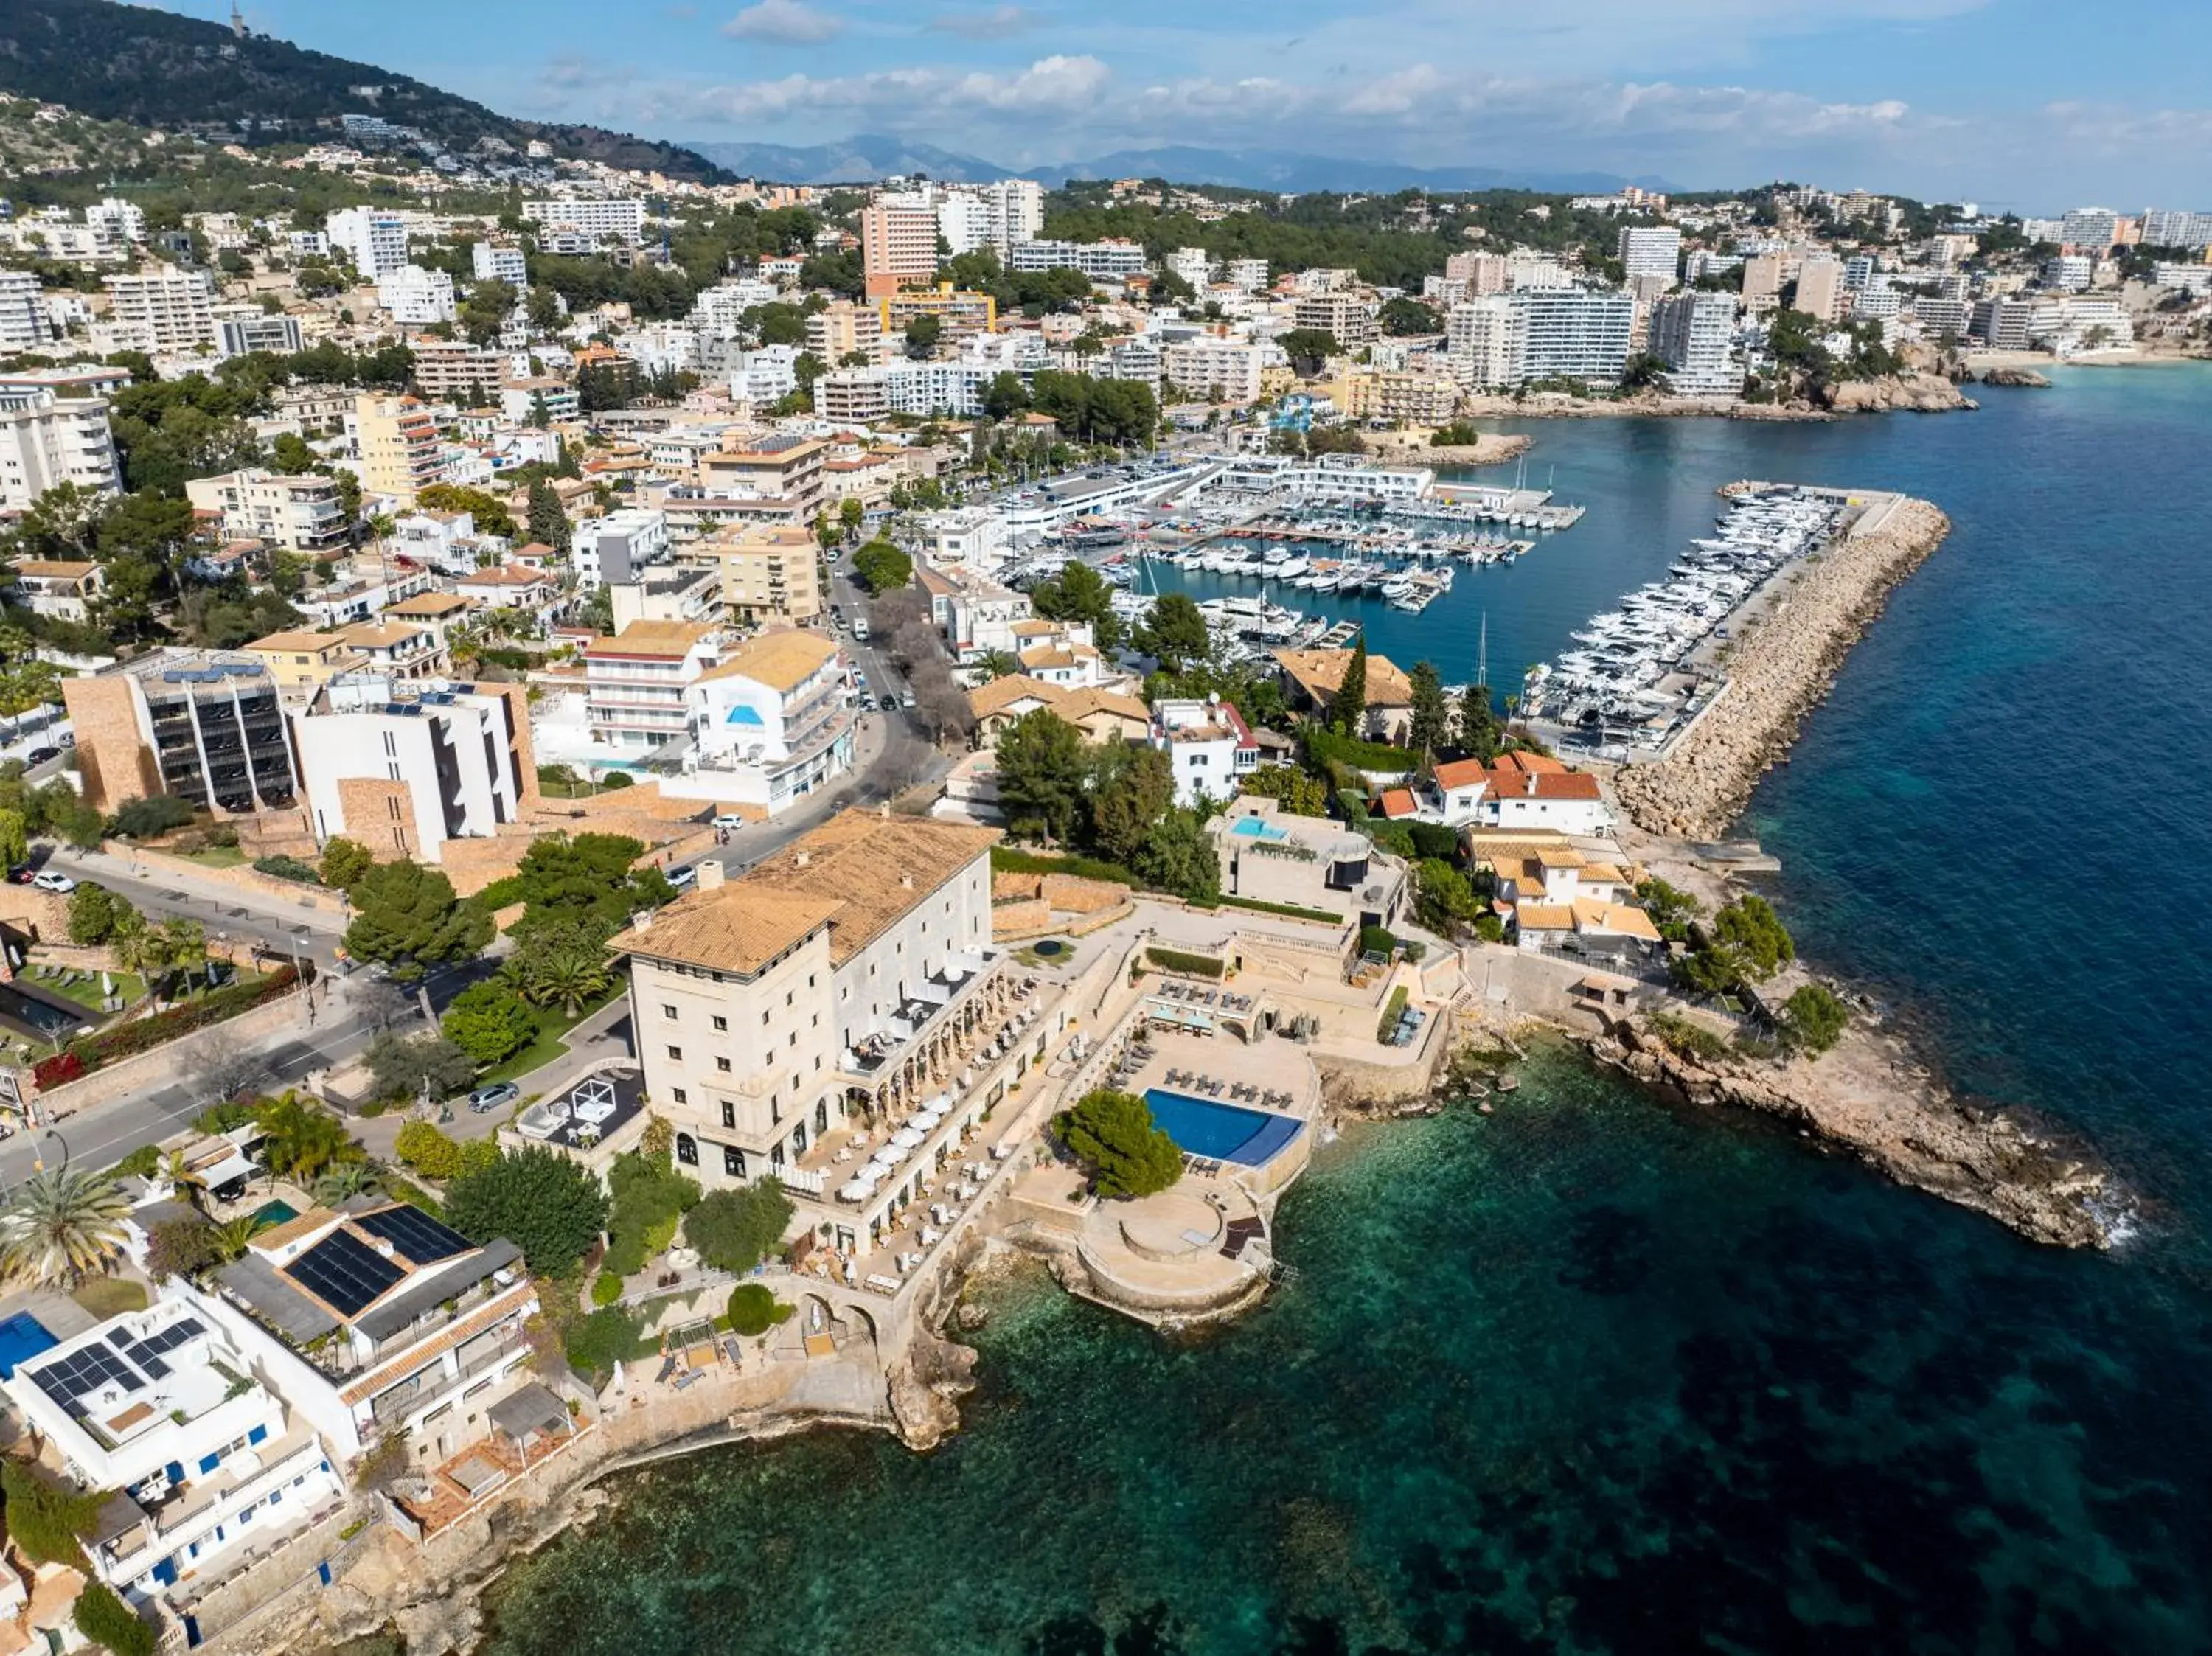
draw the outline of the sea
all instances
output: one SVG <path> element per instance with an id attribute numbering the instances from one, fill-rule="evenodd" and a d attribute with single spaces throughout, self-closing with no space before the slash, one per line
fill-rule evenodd
<path id="1" fill-rule="evenodd" d="M 957 1435 L 925 1456 L 877 1435 L 835 1431 L 698 1454 L 620 1479 L 616 1507 L 509 1568 L 495 1591 L 485 1652 L 827 1656 L 1711 1653 L 2179 1653 L 2212 1649 L 2212 365 L 2055 372 L 2051 389 L 1982 390 L 1979 412 L 1790 426 L 1696 420 L 1530 422 L 1529 477 L 1589 511 L 1511 569 L 1462 570 L 1450 598 L 1417 617 L 1373 607 L 1370 647 L 1468 678 L 1486 615 L 1493 683 L 1559 649 L 1575 625 L 1663 568 L 1714 514 L 1716 485 L 1741 476 L 1907 490 L 1940 503 L 1955 527 L 1855 651 L 1792 755 L 1757 791 L 1744 827 L 1783 860 L 1769 889 L 1809 958 L 1869 986 L 1962 1092 L 2026 1108 L 2109 1161 L 2134 1195 L 2133 1233 L 2110 1254 L 2056 1252 L 1878 1176 L 1767 1120 L 1669 1107 L 1615 1084 L 1565 1051 L 1537 1051 L 1504 1107 L 1354 1129 L 1322 1152 L 1279 1211 L 1279 1253 L 1298 1273 L 1252 1315 L 1202 1338 L 1164 1340 L 1019 1271 L 984 1290 L 978 1379 Z"/>

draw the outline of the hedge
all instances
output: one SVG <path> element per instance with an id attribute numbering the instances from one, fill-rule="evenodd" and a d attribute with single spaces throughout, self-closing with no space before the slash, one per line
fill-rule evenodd
<path id="1" fill-rule="evenodd" d="M 1224 962 L 1212 957 L 1157 947 L 1147 947 L 1146 956 L 1153 964 L 1165 969 L 1217 979 L 1224 975 Z"/>
<path id="2" fill-rule="evenodd" d="M 234 1017 L 291 991 L 298 982 L 298 971 L 288 962 L 258 981 L 229 986 L 149 1017 L 124 1023 L 72 1041 L 63 1052 L 41 1062 L 33 1072 L 41 1089 L 63 1084 L 116 1061 L 145 1052 L 186 1034 Z"/>
<path id="3" fill-rule="evenodd" d="M 258 858 L 252 865 L 256 870 L 268 876 L 304 884 L 322 885 L 320 875 L 313 865 L 289 855 L 276 854 Z"/>
<path id="4" fill-rule="evenodd" d="M 1376 1038 L 1379 1042 L 1388 1043 L 1409 999 L 1407 986 L 1401 984 L 1394 989 L 1378 1023 Z"/>
<path id="5" fill-rule="evenodd" d="M 1308 755 L 1323 762 L 1332 761 L 1364 771 L 1402 774 L 1414 771 L 1419 763 L 1419 755 L 1408 749 L 1386 743 L 1357 740 L 1316 725 L 1308 725 L 1303 732 Z"/>
<path id="6" fill-rule="evenodd" d="M 1037 874 L 1059 874 L 1141 888 L 1143 883 L 1127 868 L 1106 861 L 1079 856 L 1065 856 L 1024 852 L 1001 846 L 994 846 L 989 853 L 994 871 Z"/>
<path id="7" fill-rule="evenodd" d="M 1334 925 L 1342 924 L 1344 917 L 1340 913 L 1292 905 L 1265 901 L 1224 894 L 1218 900 L 1218 905 L 1237 907 L 1247 910 L 1322 922 Z"/>

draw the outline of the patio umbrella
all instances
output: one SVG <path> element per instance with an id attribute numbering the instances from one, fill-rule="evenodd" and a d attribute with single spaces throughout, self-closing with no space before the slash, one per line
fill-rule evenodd
<path id="1" fill-rule="evenodd" d="M 856 1178 L 848 1181 L 839 1188 L 838 1194 L 841 1198 L 850 1201 L 862 1201 L 873 1192 L 875 1186 L 874 1180 L 862 1178 Z"/>
<path id="2" fill-rule="evenodd" d="M 911 1149 L 918 1147 L 925 1142 L 926 1134 L 912 1126 L 902 1128 L 892 1135 L 891 1143 L 902 1149 Z"/>

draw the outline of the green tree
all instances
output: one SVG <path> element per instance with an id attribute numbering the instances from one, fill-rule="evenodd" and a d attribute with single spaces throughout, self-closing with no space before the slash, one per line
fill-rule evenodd
<path id="1" fill-rule="evenodd" d="M 905 587 L 912 579 L 913 568 L 911 556 L 888 541 L 878 539 L 862 546 L 851 557 L 853 574 L 872 594 L 880 594 Z"/>
<path id="2" fill-rule="evenodd" d="M 537 1018 L 510 988 L 494 980 L 474 983 L 454 998 L 441 1021 L 447 1040 L 466 1054 L 476 1065 L 493 1066 L 528 1045 L 538 1034 Z"/>
<path id="3" fill-rule="evenodd" d="M 1393 336 L 1408 336 L 1441 333 L 1444 324 L 1437 311 L 1422 300 L 1402 295 L 1386 301 L 1379 309 L 1376 318 L 1382 332 Z"/>
<path id="4" fill-rule="evenodd" d="M 1364 737 L 1366 719 L 1368 653 L 1364 633 L 1357 639 L 1331 705 L 1329 722 L 1334 728 L 1356 739 Z"/>
<path id="5" fill-rule="evenodd" d="M 1030 393 L 1018 374 L 1010 371 L 996 374 L 985 385 L 981 399 L 981 411 L 986 417 L 997 422 L 1005 422 L 1027 412 L 1030 406 Z"/>
<path id="6" fill-rule="evenodd" d="M 1127 864 L 1133 858 L 1174 802 L 1174 780 L 1169 755 L 1157 748 L 1138 743 L 1107 743 L 1095 749 L 1089 794 L 1091 843 L 1098 853 L 1113 862 Z"/>
<path id="7" fill-rule="evenodd" d="M 570 1020 L 580 1016 L 586 1004 L 605 993 L 614 980 L 602 938 L 585 922 L 573 922 L 563 927 L 551 928 L 532 937 L 530 946 L 510 962 L 511 979 L 523 998 L 538 1006 L 559 1005 Z"/>
<path id="8" fill-rule="evenodd" d="M 427 1178 L 443 1182 L 459 1175 L 462 1168 L 462 1146 L 428 1121 L 410 1121 L 401 1128 L 394 1142 L 394 1153 L 402 1163 Z"/>
<path id="9" fill-rule="evenodd" d="M 1425 927 L 1446 939 L 1455 937 L 1483 911 L 1483 904 L 1465 875 L 1441 858 L 1425 858 L 1415 864 L 1415 913 Z"/>
<path id="10" fill-rule="evenodd" d="M 1168 810 L 1146 835 L 1130 861 L 1133 870 L 1150 883 L 1194 902 L 1211 904 L 1219 896 L 1219 862 L 1213 842 L 1205 830 L 1203 816 L 1198 810 L 1178 808 Z"/>
<path id="11" fill-rule="evenodd" d="M 105 1583 L 96 1580 L 87 1582 L 76 1601 L 71 1616 L 78 1630 L 92 1644 L 104 1647 L 113 1656 L 154 1656 L 157 1641 L 156 1631 Z"/>
<path id="12" fill-rule="evenodd" d="M 559 1277 L 570 1275 L 605 1225 L 611 1204 L 594 1174 L 579 1163 L 554 1151 L 533 1145 L 455 1178 L 448 1190 L 445 1204 L 447 1223 L 475 1242 L 502 1236 L 518 1245 L 532 1272 Z"/>
<path id="13" fill-rule="evenodd" d="M 1503 735 L 1487 685 L 1468 685 L 1461 696 L 1458 712 L 1457 743 L 1462 751 L 1487 765 L 1493 762 L 1502 750 Z"/>
<path id="14" fill-rule="evenodd" d="M 943 327 L 941 318 L 933 314 L 921 314 L 909 318 L 904 331 L 906 353 L 911 359 L 926 360 L 933 355 L 940 341 Z"/>
<path id="15" fill-rule="evenodd" d="M 23 1179 L 0 1214 L 0 1265 L 7 1275 L 42 1287 L 71 1289 L 89 1277 L 108 1275 L 122 1254 L 129 1204 L 119 1186 L 102 1174 L 66 1167 L 32 1172 Z"/>
<path id="16" fill-rule="evenodd" d="M 497 337 L 517 302 L 516 290 L 505 281 L 494 278 L 476 281 L 459 307 L 459 318 L 462 331 L 470 341 L 481 346 Z"/>
<path id="17" fill-rule="evenodd" d="M 334 836 L 325 845 L 318 870 L 323 884 L 335 889 L 349 891 L 374 864 L 374 854 L 359 843 L 342 836 Z"/>
<path id="18" fill-rule="evenodd" d="M 1109 1198 L 1142 1198 L 1168 1188 L 1180 1178 L 1183 1156 L 1172 1137 L 1157 1126 L 1145 1099 L 1132 1094 L 1103 1088 L 1091 1091 L 1056 1120 L 1060 1142 L 1087 1168 L 1097 1193 Z"/>
<path id="19" fill-rule="evenodd" d="M 151 838 L 191 823 L 195 811 L 188 803 L 172 795 L 159 794 L 128 801 L 118 810 L 108 823 L 109 837 L 139 839 Z"/>
<path id="20" fill-rule="evenodd" d="M 189 1277 L 220 1262 L 213 1227 L 205 1219 L 196 1216 L 164 1221 L 155 1225 L 147 1244 L 146 1273 L 156 1285 L 174 1277 Z"/>
<path id="21" fill-rule="evenodd" d="M 441 1101 L 466 1088 L 476 1073 L 477 1063 L 468 1052 L 451 1040 L 434 1035 L 404 1036 L 386 1029 L 374 1039 L 364 1055 L 376 1096 L 390 1101 L 420 1097 Z"/>
<path id="22" fill-rule="evenodd" d="M 1632 391 L 1649 388 L 1662 391 L 1671 391 L 1670 367 L 1663 357 L 1647 351 L 1631 356 L 1625 367 L 1620 382 L 1623 390 Z"/>
<path id="23" fill-rule="evenodd" d="M 1717 943 L 1741 949 L 1750 975 L 1759 981 L 1771 977 L 1781 966 L 1795 959 L 1794 941 L 1766 900 L 1755 895 L 1746 895 L 1721 908 L 1715 914 L 1711 931 Z"/>
<path id="24" fill-rule="evenodd" d="M 1243 779 L 1241 792 L 1248 796 L 1276 799 L 1285 811 L 1296 815 L 1319 817 L 1328 816 L 1328 790 L 1325 782 L 1291 765 L 1260 766 Z"/>
<path id="25" fill-rule="evenodd" d="M 443 873 L 404 858 L 375 864 L 359 878 L 349 894 L 356 913 L 345 935 L 345 947 L 355 959 L 386 963 L 397 981 L 416 982 L 429 966 L 458 962 L 475 957 L 490 942 L 494 928 L 489 914 L 457 899 L 450 881 Z"/>
<path id="26" fill-rule="evenodd" d="M 599 833 L 568 834 L 554 833 L 535 838 L 517 868 L 515 884 L 531 912 L 525 925 L 533 929 L 553 918 L 588 919 L 601 928 L 601 936 L 610 934 L 635 911 L 659 907 L 673 900 L 676 894 L 659 869 L 634 867 L 645 851 L 643 842 L 631 836 Z"/>
<path id="27" fill-rule="evenodd" d="M 272 1174 L 301 1181 L 311 1180 L 326 1168 L 342 1162 L 362 1159 L 366 1154 L 336 1116 L 302 1100 L 290 1092 L 258 1109 L 254 1118 L 264 1134 L 261 1148 L 264 1162 Z"/>
<path id="28" fill-rule="evenodd" d="M 1112 606 L 1113 589 L 1091 565 L 1072 561 L 1055 576 L 1035 584 L 1030 594 L 1034 612 L 1046 619 L 1090 623 L 1098 648 L 1109 653 L 1122 643 L 1125 628 Z"/>
<path id="29" fill-rule="evenodd" d="M 1851 1021 L 1849 1005 L 1826 985 L 1808 982 L 1792 992 L 1781 1010 L 1779 1022 L 1783 1041 L 1790 1050 L 1817 1057 L 1828 1052 L 1840 1040 Z"/>
<path id="30" fill-rule="evenodd" d="M 483 488 L 441 482 L 422 488 L 416 492 L 416 504 L 425 509 L 441 512 L 465 512 L 470 515 L 477 533 L 512 540 L 519 537 L 520 529 L 505 503 Z"/>
<path id="31" fill-rule="evenodd" d="M 94 946 L 108 942 L 117 929 L 118 910 L 130 907 L 125 901 L 95 883 L 81 883 L 70 896 L 68 907 L 69 940 L 82 946 Z"/>
<path id="32" fill-rule="evenodd" d="M 1425 659 L 1415 664 L 1409 676 L 1411 714 L 1407 745 L 1411 751 L 1426 756 L 1445 749 L 1450 739 L 1450 708 L 1435 666 Z"/>
<path id="33" fill-rule="evenodd" d="M 1082 733 L 1048 708 L 1037 708 L 1022 716 L 1000 734 L 996 751 L 1000 799 L 1010 824 L 1016 831 L 1039 834 L 1048 846 L 1068 840 L 1081 810 L 1089 767 Z"/>
<path id="34" fill-rule="evenodd" d="M 762 1283 L 743 1283 L 732 1289 L 726 1307 L 732 1332 L 747 1338 L 761 1335 L 793 1314 L 793 1307 L 775 1300 L 773 1291 Z"/>
<path id="35" fill-rule="evenodd" d="M 1135 648 L 1158 659 L 1162 671 L 1177 675 L 1207 658 L 1212 646 L 1208 627 L 1194 600 L 1183 591 L 1161 594 L 1134 637 Z"/>
<path id="36" fill-rule="evenodd" d="M 1301 328 L 1291 330 L 1279 336 L 1275 342 L 1290 360 L 1294 369 L 1302 375 L 1310 375 L 1319 372 L 1325 358 L 1341 354 L 1342 349 L 1334 335 L 1326 330 Z"/>
<path id="37" fill-rule="evenodd" d="M 865 508 L 858 497 L 848 496 L 839 502 L 838 510 L 839 525 L 847 540 L 856 540 L 865 519 Z"/>
<path id="38" fill-rule="evenodd" d="M 1636 895 L 1662 938 L 1677 943 L 1687 941 L 1689 923 L 1699 913 L 1701 905 L 1694 896 L 1676 888 L 1665 880 L 1652 876 L 1636 887 Z"/>
<path id="39" fill-rule="evenodd" d="M 570 549 L 573 537 L 569 521 L 551 482 L 542 476 L 532 481 L 528 492 L 527 531 L 531 541 L 544 544 L 564 554 Z"/>
<path id="40" fill-rule="evenodd" d="M 0 808 L 0 867 L 13 867 L 25 861 L 28 854 L 28 834 L 24 813 L 17 810 Z"/>
<path id="41" fill-rule="evenodd" d="M 4 1497 L 7 1538 L 24 1557 L 34 1562 L 62 1565 L 91 1574 L 80 1543 L 96 1532 L 101 1510 L 111 1497 L 104 1492 L 82 1490 L 47 1480 L 27 1460 L 13 1458 L 0 1462 L 0 1497 Z"/>
<path id="42" fill-rule="evenodd" d="M 712 1268 L 741 1273 L 750 1271 L 777 1247 L 796 1210 L 777 1180 L 769 1178 L 750 1185 L 708 1192 L 683 1218 L 683 1233 L 688 1245 L 698 1251 L 703 1261 Z"/>

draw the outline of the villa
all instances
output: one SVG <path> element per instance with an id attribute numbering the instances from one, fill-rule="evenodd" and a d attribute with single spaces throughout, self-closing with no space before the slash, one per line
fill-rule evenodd
<path id="1" fill-rule="evenodd" d="M 1367 837 L 1329 819 L 1298 816 L 1283 811 L 1275 799 L 1239 796 L 1206 825 L 1219 856 L 1221 889 L 1225 895 L 1355 918 L 1361 926 L 1389 926 L 1401 913 L 1407 899 L 1407 874 L 1401 861 L 1377 849 Z"/>
<path id="2" fill-rule="evenodd" d="M 1328 713 L 1355 652 L 1347 648 L 1281 649 L 1273 653 L 1286 701 L 1293 709 Z M 1412 721 L 1411 685 L 1407 675 L 1385 656 L 1370 653 L 1366 663 L 1365 713 L 1360 735 L 1372 740 L 1402 741 Z"/>

